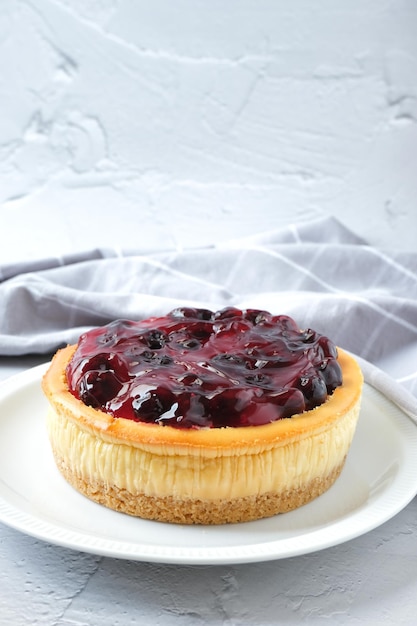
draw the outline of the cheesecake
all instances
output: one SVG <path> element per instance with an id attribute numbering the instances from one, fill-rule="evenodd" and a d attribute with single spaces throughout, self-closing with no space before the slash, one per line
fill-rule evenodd
<path id="1" fill-rule="evenodd" d="M 252 521 L 293 510 L 320 496 L 331 487 L 341 473 L 352 442 L 360 410 L 363 376 L 355 358 L 314 329 L 300 329 L 292 318 L 256 309 L 241 310 L 231 307 L 217 311 L 199 308 L 180 307 L 163 316 L 137 321 L 120 319 L 82 334 L 77 343 L 57 351 L 41 382 L 49 404 L 47 428 L 55 463 L 66 480 L 84 496 L 111 509 L 150 520 L 184 524 L 219 524 Z"/>

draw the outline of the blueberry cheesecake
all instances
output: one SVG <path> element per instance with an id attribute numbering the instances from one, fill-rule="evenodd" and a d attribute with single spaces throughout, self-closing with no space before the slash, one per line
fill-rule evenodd
<path id="1" fill-rule="evenodd" d="M 143 518 L 181 524 L 217 524 L 250 521 L 289 511 L 309 502 L 330 488 L 341 472 L 353 438 L 360 408 L 363 377 L 356 360 L 325 336 L 311 329 L 300 329 L 292 318 L 254 309 L 242 310 L 230 307 L 216 312 L 199 308 L 179 308 L 162 317 L 139 321 L 119 320 L 81 335 L 78 343 L 57 351 L 41 383 L 49 402 L 47 426 L 55 463 L 66 480 L 83 495 L 112 509 Z"/>

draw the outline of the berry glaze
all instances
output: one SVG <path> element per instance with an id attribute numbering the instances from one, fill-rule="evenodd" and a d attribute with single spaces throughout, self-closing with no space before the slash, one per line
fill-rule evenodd
<path id="1" fill-rule="evenodd" d="M 104 411 L 116 417 L 180 428 L 209 428 L 253 426 L 265 424 L 309 410 L 323 403 L 336 387 L 342 384 L 342 372 L 337 360 L 337 349 L 328 338 L 310 329 L 300 330 L 292 318 L 284 315 L 274 316 L 263 310 L 227 308 L 217 312 L 184 307 L 173 310 L 167 316 L 140 321 L 118 320 L 82 335 L 75 353 L 67 367 L 67 380 L 71 393 L 85 404 Z"/>

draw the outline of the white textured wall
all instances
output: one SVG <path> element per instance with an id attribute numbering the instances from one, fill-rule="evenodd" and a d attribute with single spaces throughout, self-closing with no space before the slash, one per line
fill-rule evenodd
<path id="1" fill-rule="evenodd" d="M 181 0 L 174 2 L 157 0 L 0 0 L 0 261 L 46 255 L 99 245 L 121 245 L 145 249 L 202 245 L 280 226 L 283 222 L 303 220 L 320 212 L 330 213 L 377 246 L 416 249 L 417 215 L 417 4 L 414 0 L 287 1 L 267 0 Z M 20 250 L 18 234 L 21 227 L 33 230 L 33 248 Z"/>

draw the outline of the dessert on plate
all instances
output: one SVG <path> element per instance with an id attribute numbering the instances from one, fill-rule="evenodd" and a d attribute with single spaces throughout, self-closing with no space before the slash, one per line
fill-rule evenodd
<path id="1" fill-rule="evenodd" d="M 326 337 L 311 329 L 300 329 L 292 318 L 255 309 L 241 310 L 231 307 L 219 311 L 182 307 L 164 316 L 140 321 L 119 320 L 81 335 L 78 343 L 57 351 L 41 383 L 49 401 L 48 432 L 55 461 L 64 478 L 86 497 L 118 511 L 148 519 L 185 524 L 216 524 L 254 520 L 289 511 L 309 502 L 330 488 L 341 472 L 353 438 L 360 408 L 363 378 L 356 360 Z"/>

